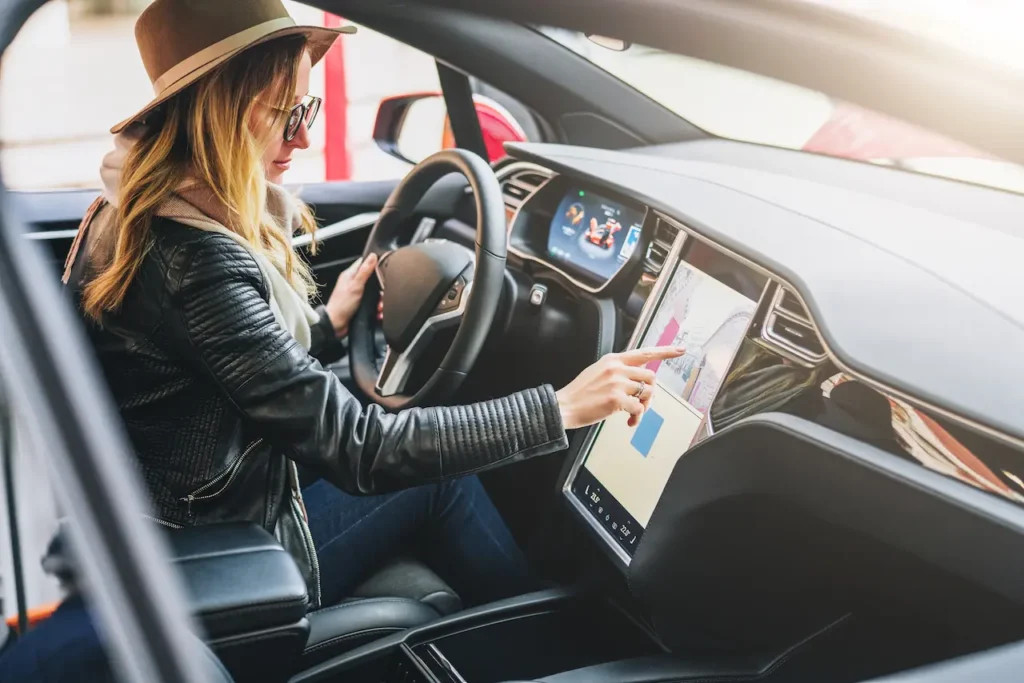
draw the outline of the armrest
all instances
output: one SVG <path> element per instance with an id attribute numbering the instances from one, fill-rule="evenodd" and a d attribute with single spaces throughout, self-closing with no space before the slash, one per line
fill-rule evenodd
<path id="1" fill-rule="evenodd" d="M 302 668 L 309 668 L 332 657 L 388 635 L 434 621 L 438 618 L 438 613 L 425 603 L 414 599 L 391 597 L 377 597 L 352 600 L 308 614 L 311 628 L 302 659 Z"/>
<path id="2" fill-rule="evenodd" d="M 303 577 L 293 559 L 271 535 L 257 525 L 246 523 L 232 523 L 188 528 L 171 532 L 169 538 L 174 551 L 175 561 L 182 575 L 191 599 L 192 610 L 203 625 L 209 639 L 296 624 L 304 619 L 308 605 L 307 590 Z"/>

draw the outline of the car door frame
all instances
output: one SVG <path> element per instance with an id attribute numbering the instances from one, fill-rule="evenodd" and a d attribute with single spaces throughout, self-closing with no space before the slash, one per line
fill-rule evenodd
<path id="1" fill-rule="evenodd" d="M 146 520 L 143 489 L 137 475 L 129 466 L 132 455 L 124 431 L 78 322 L 55 277 L 49 277 L 38 244 L 24 238 L 25 225 L 0 177 L 0 340 L 0 370 L 9 400 L 23 417 L 28 439 L 47 463 L 66 516 L 69 539 L 87 589 L 87 599 L 105 635 L 108 652 L 122 680 L 155 683 L 198 683 L 205 678 L 201 662 L 195 655 L 194 627 L 186 609 L 185 589 L 171 565 L 165 541 Z M 0 57 L 4 54 L 28 18 L 44 4 L 44 0 L 13 0 L 0 16 Z"/>

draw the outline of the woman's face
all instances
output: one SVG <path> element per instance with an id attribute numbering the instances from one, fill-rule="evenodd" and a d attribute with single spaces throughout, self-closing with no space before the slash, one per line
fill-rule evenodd
<path id="1" fill-rule="evenodd" d="M 284 141 L 283 129 L 275 132 L 271 136 L 271 141 L 263 156 L 263 161 L 267 179 L 273 183 L 280 183 L 283 176 L 290 166 L 293 151 L 297 149 L 305 149 L 309 147 L 308 131 L 304 120 L 292 141 Z M 295 92 L 290 107 L 299 104 L 308 93 L 310 80 L 310 74 L 312 65 L 309 53 L 304 51 L 301 58 L 298 73 Z"/>

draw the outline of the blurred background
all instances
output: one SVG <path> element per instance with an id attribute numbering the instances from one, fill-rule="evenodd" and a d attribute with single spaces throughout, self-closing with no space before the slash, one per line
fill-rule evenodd
<path id="1" fill-rule="evenodd" d="M 134 22 L 150 0 L 51 0 L 29 20 L 0 65 L 0 162 L 6 187 L 17 189 L 43 189 L 99 187 L 98 171 L 103 155 L 113 147 L 108 129 L 152 99 L 152 88 L 139 57 L 134 38 Z M 323 97 L 330 117 L 322 112 L 311 131 L 312 145 L 301 156 L 297 154 L 287 180 L 296 183 L 351 179 L 368 180 L 400 177 L 409 166 L 381 152 L 372 141 L 372 128 L 378 104 L 386 96 L 413 92 L 440 91 L 435 63 L 427 54 L 362 27 L 356 35 L 344 37 L 313 71 L 311 93 Z M 339 25 L 343 20 L 301 3 L 288 0 L 286 4 L 298 22 L 316 25 Z"/>

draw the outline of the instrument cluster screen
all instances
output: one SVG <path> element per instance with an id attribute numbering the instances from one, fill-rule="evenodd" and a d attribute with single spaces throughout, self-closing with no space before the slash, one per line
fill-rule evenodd
<path id="1" fill-rule="evenodd" d="M 577 272 L 581 272 L 603 282 L 610 279 L 634 252 L 640 239 L 644 215 L 643 211 L 606 198 L 584 189 L 572 188 L 564 197 L 555 212 L 548 235 L 548 254 L 551 258 Z"/>

